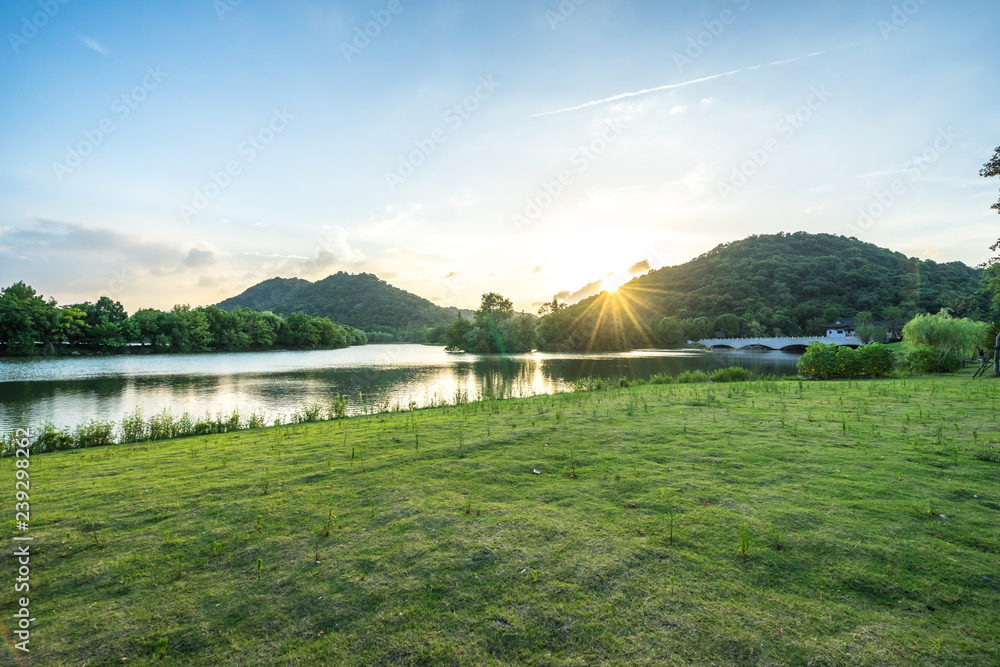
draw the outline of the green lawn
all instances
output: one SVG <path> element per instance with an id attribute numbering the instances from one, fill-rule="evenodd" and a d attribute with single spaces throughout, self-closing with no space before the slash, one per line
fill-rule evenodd
<path id="1" fill-rule="evenodd" d="M 501 665 L 997 665 L 1000 648 L 1000 464 L 973 457 L 987 443 L 1000 444 L 998 380 L 971 380 L 969 370 L 955 376 L 856 382 L 772 382 L 650 386 L 481 403 L 173 441 L 36 455 L 31 458 L 31 652 L 21 660 L 30 665 Z M 0 562 L 11 583 L 3 588 L 5 636 L 10 644 L 17 561 L 7 547 Z M 7 488 L 6 511 L 14 519 L 14 460 L 0 462 Z M 747 557 L 740 555 L 740 524 L 750 533 Z M 165 659 L 157 659 L 157 642 L 167 637 Z M 8 645 L 0 664 L 16 665 Z M 7 544 L 16 532 L 9 522 L 2 531 Z"/>

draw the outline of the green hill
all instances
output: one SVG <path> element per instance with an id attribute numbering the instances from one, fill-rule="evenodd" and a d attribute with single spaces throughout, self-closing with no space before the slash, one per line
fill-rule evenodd
<path id="1" fill-rule="evenodd" d="M 760 235 L 724 244 L 685 264 L 652 271 L 620 288 L 616 293 L 592 297 L 543 320 L 541 334 L 548 349 L 620 349 L 662 344 L 666 328 L 680 326 L 686 338 L 697 339 L 723 330 L 728 335 L 817 335 L 826 321 L 868 310 L 877 318 L 895 319 L 947 307 L 957 316 L 991 319 L 989 300 L 981 291 L 982 271 L 959 262 L 942 263 L 914 258 L 852 238 L 800 232 L 791 234 Z"/>
<path id="2" fill-rule="evenodd" d="M 380 332 L 390 334 L 394 340 L 421 340 L 427 329 L 449 325 L 460 314 L 456 308 L 442 308 L 423 298 L 390 285 L 373 274 L 351 274 L 339 272 L 316 282 L 295 278 L 274 278 L 255 285 L 239 295 L 221 302 L 218 307 L 225 310 L 241 307 L 284 314 L 303 312 L 310 315 L 328 317 L 339 324 L 345 324 L 371 333 Z"/>

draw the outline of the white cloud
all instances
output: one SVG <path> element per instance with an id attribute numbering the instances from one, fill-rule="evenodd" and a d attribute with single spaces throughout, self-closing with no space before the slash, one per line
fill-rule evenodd
<path id="1" fill-rule="evenodd" d="M 822 55 L 834 50 L 845 48 L 853 45 L 848 44 L 839 46 L 829 50 L 810 53 L 803 56 L 757 65 L 745 67 L 713 75 L 706 76 L 682 82 L 628 92 L 591 101 L 581 104 L 552 111 L 533 114 L 525 118 L 533 118 L 559 114 L 639 96 L 685 87 L 696 84 L 723 78 L 750 71 L 787 64 Z"/>
<path id="2" fill-rule="evenodd" d="M 110 54 L 110 50 L 94 40 L 89 38 L 81 37 L 82 43 L 88 48 L 106 57 Z"/>
<path id="3" fill-rule="evenodd" d="M 677 105 L 673 107 L 672 107 L 670 111 L 670 114 L 677 114 L 681 113 L 687 109 L 687 106 L 683 105 Z"/>
<path id="4" fill-rule="evenodd" d="M 303 262 L 302 268 L 310 273 L 336 267 L 364 262 L 367 258 L 362 252 L 352 247 L 348 241 L 346 229 L 339 227 L 324 227 L 324 233 L 318 236 L 316 240 L 316 247 L 313 253 L 313 257 Z"/>

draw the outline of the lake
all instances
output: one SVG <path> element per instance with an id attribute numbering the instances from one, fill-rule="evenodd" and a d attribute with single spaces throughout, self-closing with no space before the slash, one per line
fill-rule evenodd
<path id="1" fill-rule="evenodd" d="M 737 364 L 760 373 L 794 374 L 798 354 L 775 352 L 720 352 L 649 350 L 602 354 L 535 353 L 505 356 L 447 353 L 442 348 L 416 345 L 375 345 L 338 350 L 297 352 L 291 351 L 223 354 L 141 355 L 20 359 L 0 359 L 0 428 L 5 432 L 17 427 L 53 422 L 57 427 L 72 427 L 91 417 L 118 421 L 138 406 L 147 417 L 167 408 L 178 416 L 185 412 L 193 415 L 263 412 L 269 422 L 313 401 L 327 405 L 338 392 L 349 397 L 349 413 L 357 414 L 368 408 L 419 407 L 455 402 L 456 395 L 472 401 L 487 396 L 527 396 L 571 389 L 575 380 L 587 377 L 645 379 L 657 373 L 675 374 L 694 369 L 712 370 Z"/>

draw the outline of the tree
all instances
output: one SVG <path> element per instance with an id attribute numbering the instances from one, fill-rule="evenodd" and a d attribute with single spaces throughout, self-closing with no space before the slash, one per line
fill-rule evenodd
<path id="1" fill-rule="evenodd" d="M 72 343 L 78 342 L 85 334 L 87 327 L 85 319 L 87 315 L 82 310 L 73 307 L 59 308 L 59 318 L 57 326 L 52 337 L 55 342 Z"/>
<path id="2" fill-rule="evenodd" d="M 718 332 L 722 332 L 729 337 L 734 337 L 739 335 L 740 331 L 740 322 L 737 316 L 730 314 L 725 314 L 718 317 L 715 322 L 715 330 Z"/>
<path id="3" fill-rule="evenodd" d="M 543 317 L 552 314 L 558 314 L 567 307 L 567 304 L 559 302 L 557 298 L 553 298 L 552 302 L 544 304 L 538 309 L 538 316 Z"/>
<path id="4" fill-rule="evenodd" d="M 0 342 L 5 343 L 7 353 L 16 356 L 33 356 L 36 342 L 50 342 L 50 332 L 58 329 L 59 317 L 53 300 L 47 302 L 30 287 L 23 282 L 18 282 L 0 293 Z"/>
<path id="5" fill-rule="evenodd" d="M 882 315 L 889 333 L 892 337 L 897 338 L 901 335 L 901 326 L 905 323 L 906 313 L 905 309 L 901 306 L 888 306 L 883 309 Z"/>
<path id="6" fill-rule="evenodd" d="M 522 315 L 511 317 L 501 322 L 498 328 L 498 332 L 503 344 L 503 350 L 507 353 L 516 353 L 529 352 L 534 349 L 536 340 L 535 325 L 532 316 Z"/>
<path id="7" fill-rule="evenodd" d="M 1000 254 L 987 260 L 981 267 L 988 271 L 984 279 L 987 288 L 993 295 L 993 305 L 1000 309 Z M 990 160 L 984 166 L 980 173 L 982 177 L 1000 176 L 1000 147 L 998 147 Z M 995 252 L 1000 251 L 1000 239 L 989 248 Z M 1000 200 L 991 207 L 1000 213 Z"/>
<path id="8" fill-rule="evenodd" d="M 162 322 L 165 314 L 155 309 L 140 309 L 131 315 L 132 327 L 136 335 L 134 342 L 140 343 L 144 346 L 150 346 L 154 343 L 155 339 L 161 332 Z"/>
<path id="9" fill-rule="evenodd" d="M 445 334 L 444 340 L 447 350 L 456 351 L 464 350 L 466 347 L 467 337 L 469 332 L 473 326 L 471 322 L 459 316 L 448 328 Z"/>
<path id="10" fill-rule="evenodd" d="M 512 317 L 514 313 L 512 302 L 498 293 L 491 292 L 482 296 L 480 309 L 475 312 L 473 323 L 474 327 L 473 335 L 467 338 L 468 343 L 464 349 L 474 352 L 488 353 L 507 352 L 499 328 L 502 323 Z"/>
<path id="11" fill-rule="evenodd" d="M 162 333 L 170 337 L 172 349 L 179 352 L 205 351 L 209 349 L 212 339 L 208 318 L 202 309 L 191 309 L 189 305 L 175 305 L 173 309 L 165 315 L 162 325 Z M 159 348 L 162 341 L 154 340 L 154 346 Z"/>
<path id="12" fill-rule="evenodd" d="M 872 324 L 874 317 L 871 311 L 859 311 L 855 314 L 854 321 L 855 325 L 859 327 Z"/>
<path id="13" fill-rule="evenodd" d="M 942 309 L 939 313 L 918 315 L 903 327 L 903 338 L 913 347 L 933 350 L 936 368 L 940 372 L 944 369 L 949 358 L 958 355 L 971 355 L 979 348 L 989 324 L 978 322 L 966 318 L 958 319 L 952 317 L 946 309 Z"/>
<path id="14" fill-rule="evenodd" d="M 512 302 L 508 299 L 497 293 L 492 292 L 482 295 L 480 309 L 476 312 L 476 316 L 489 314 L 497 321 L 503 320 L 508 318 L 514 314 Z"/>
<path id="15" fill-rule="evenodd" d="M 980 172 L 981 177 L 987 177 L 1000 176 L 1000 147 L 998 147 L 990 160 L 984 164 L 983 168 Z M 1000 214 L 1000 200 L 997 203 L 992 205 L 991 208 L 996 209 Z"/>
<path id="16" fill-rule="evenodd" d="M 885 326 L 877 326 L 870 323 L 857 325 L 856 332 L 857 337 L 862 344 L 866 345 L 873 342 L 880 343 L 885 343 L 888 336 L 887 330 Z"/>
<path id="17" fill-rule="evenodd" d="M 130 329 L 125 327 L 128 317 L 121 303 L 113 300 L 109 297 L 102 295 L 95 304 L 87 302 L 73 306 L 85 313 L 85 322 L 86 326 L 82 328 L 83 334 L 80 338 L 81 343 L 93 349 L 110 351 L 119 350 L 127 344 L 125 333 Z"/>
<path id="18" fill-rule="evenodd" d="M 686 342 L 684 331 L 675 317 L 664 317 L 654 326 L 654 333 L 660 346 L 669 349 L 683 347 Z"/>

